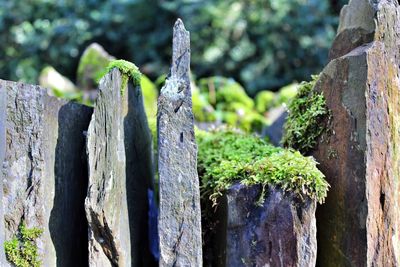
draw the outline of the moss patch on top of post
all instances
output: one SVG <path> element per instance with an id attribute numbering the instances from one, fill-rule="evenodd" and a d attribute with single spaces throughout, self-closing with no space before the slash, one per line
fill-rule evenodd
<path id="1" fill-rule="evenodd" d="M 298 150 L 304 154 L 305 154 L 316 145 L 318 137 L 323 133 L 326 128 L 324 121 L 328 118 L 330 113 L 326 105 L 326 101 L 322 93 L 318 93 L 313 89 L 319 76 L 316 75 L 312 76 L 312 80 L 308 82 L 302 82 L 299 86 L 298 94 L 296 96 L 288 106 L 288 115 L 284 127 L 284 133 L 282 139 L 282 143 L 285 147 L 289 147 Z"/>
<path id="2" fill-rule="evenodd" d="M 120 71 L 122 75 L 121 93 L 123 96 L 126 87 L 127 87 L 128 82 L 131 78 L 134 86 L 136 86 L 140 85 L 141 77 L 141 73 L 136 65 L 131 62 L 124 60 L 118 59 L 120 60 L 115 60 L 111 61 L 107 67 L 107 72 L 109 72 L 113 69 L 116 68 Z"/>
<path id="3" fill-rule="evenodd" d="M 294 150 L 275 147 L 264 140 L 255 136 L 231 130 L 220 130 L 212 132 L 197 131 L 196 136 L 198 144 L 198 171 L 201 181 L 201 189 L 202 197 L 207 197 L 211 199 L 215 205 L 219 196 L 234 183 L 239 182 L 246 185 L 260 184 L 264 186 L 269 185 L 277 186 L 286 191 L 294 192 L 301 199 L 309 197 L 323 203 L 328 191 L 329 185 L 325 180 L 325 176 L 316 168 L 317 162 L 311 157 L 306 157 Z"/>

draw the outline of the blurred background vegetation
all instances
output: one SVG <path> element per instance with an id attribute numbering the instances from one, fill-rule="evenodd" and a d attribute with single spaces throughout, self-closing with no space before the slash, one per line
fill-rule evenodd
<path id="1" fill-rule="evenodd" d="M 191 34 L 192 46 L 192 70 L 197 78 L 219 75 L 232 78 L 244 87 L 248 95 L 254 97 L 259 90 L 275 90 L 287 84 L 307 79 L 311 74 L 319 72 L 327 59 L 327 51 L 335 34 L 340 9 L 348 0 L 139 0 L 26 0 L 18 1 L 0 0 L 0 78 L 36 83 L 40 72 L 45 66 L 50 65 L 63 75 L 75 82 L 78 62 L 86 46 L 93 42 L 100 43 L 112 56 L 129 60 L 138 65 L 142 72 L 154 80 L 162 74 L 168 72 L 170 56 L 172 25 L 177 17 L 182 18 Z"/>
<path id="2" fill-rule="evenodd" d="M 98 83 L 110 61 L 116 58 L 125 59 L 135 63 L 144 75 L 141 84 L 149 123 L 155 122 L 157 95 L 169 70 L 171 54 L 172 26 L 178 17 L 182 18 L 187 28 L 191 33 L 193 106 L 194 114 L 199 127 L 226 124 L 250 132 L 261 133 L 276 121 L 282 123 L 286 113 L 285 107 L 296 94 L 298 81 L 309 80 L 311 74 L 317 74 L 327 62 L 328 50 L 335 35 L 340 9 L 348 0 L 50 0 L 24 0 L 18 1 L 0 0 L 0 78 L 39 84 L 50 89 L 53 95 L 91 105 L 96 97 Z"/>

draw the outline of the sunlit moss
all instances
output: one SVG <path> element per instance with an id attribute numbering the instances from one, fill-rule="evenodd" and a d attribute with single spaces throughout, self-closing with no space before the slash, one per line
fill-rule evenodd
<path id="1" fill-rule="evenodd" d="M 122 75 L 121 94 L 124 94 L 125 89 L 127 86 L 129 80 L 132 80 L 134 86 L 140 85 L 141 79 L 141 73 L 136 65 L 128 61 L 124 60 L 113 60 L 108 64 L 107 68 L 107 72 L 109 72 L 113 69 L 116 68 L 120 71 Z"/>
<path id="2" fill-rule="evenodd" d="M 109 57 L 102 47 L 97 44 L 92 44 L 86 49 L 80 59 L 77 72 L 78 84 L 82 87 L 86 89 L 92 89 L 96 88 L 98 83 L 103 76 L 104 75 L 104 71 L 113 57 Z"/>
<path id="3" fill-rule="evenodd" d="M 263 113 L 274 107 L 276 101 L 275 100 L 275 95 L 273 92 L 269 91 L 262 91 L 258 93 L 255 98 L 255 105 L 256 109 L 259 113 Z"/>
<path id="4" fill-rule="evenodd" d="M 318 170 L 316 161 L 311 157 L 306 157 L 294 150 L 275 147 L 265 141 L 255 136 L 230 130 L 223 130 L 210 133 L 197 130 L 196 137 L 198 144 L 198 171 L 201 181 L 201 189 L 202 197 L 209 197 L 216 204 L 219 196 L 234 183 L 239 182 L 246 185 L 251 185 L 255 184 L 279 186 L 282 190 L 293 192 L 301 198 L 308 197 L 315 199 L 320 203 L 324 202 L 328 189 L 329 185 L 324 179 L 324 175 Z"/>
<path id="5" fill-rule="evenodd" d="M 299 90 L 297 95 L 289 105 L 288 110 L 288 116 L 284 126 L 284 133 L 282 139 L 282 144 L 286 147 L 290 147 L 300 151 L 305 154 L 316 145 L 318 138 L 326 128 L 324 122 L 329 116 L 329 111 L 326 105 L 325 99 L 322 93 L 315 92 L 313 89 L 318 78 L 318 76 L 313 76 L 311 82 L 302 82 L 299 86 Z"/>
<path id="6" fill-rule="evenodd" d="M 149 78 L 142 74 L 140 82 L 141 87 L 142 91 L 145 110 L 148 118 L 152 118 L 156 116 L 157 108 L 157 102 L 158 92 L 156 86 Z"/>

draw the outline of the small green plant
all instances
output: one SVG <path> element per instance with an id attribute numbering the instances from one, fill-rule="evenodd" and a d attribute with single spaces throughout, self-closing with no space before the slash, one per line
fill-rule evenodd
<path id="1" fill-rule="evenodd" d="M 246 185 L 262 184 L 264 188 L 267 185 L 273 185 L 294 193 L 301 198 L 305 196 L 315 199 L 320 203 L 323 203 L 327 193 L 329 185 L 324 178 L 325 176 L 316 168 L 317 162 L 311 157 L 305 157 L 295 150 L 275 147 L 259 137 L 232 130 L 221 130 L 213 132 L 196 131 L 196 137 L 198 144 L 198 171 L 201 181 L 201 191 L 202 197 L 210 198 L 215 206 L 219 196 L 234 183 L 239 182 Z"/>
<path id="2" fill-rule="evenodd" d="M 127 86 L 129 79 L 131 79 L 133 83 L 134 86 L 140 85 L 141 77 L 141 73 L 136 65 L 128 61 L 124 60 L 112 60 L 107 67 L 107 72 L 110 72 L 112 69 L 116 68 L 120 71 L 122 75 L 121 94 L 123 94 L 125 89 Z"/>
<path id="3" fill-rule="evenodd" d="M 25 223 L 23 221 L 20 226 L 17 234 L 9 241 L 5 241 L 4 246 L 5 251 L 6 255 L 8 261 L 12 263 L 17 267 L 41 267 L 41 261 L 39 258 L 38 249 L 36 243 L 36 239 L 40 237 L 43 232 L 41 229 L 35 228 L 27 228 Z"/>
<path id="4" fill-rule="evenodd" d="M 312 76 L 312 80 L 309 82 L 302 82 L 299 86 L 299 90 L 297 95 L 288 106 L 288 116 L 284 128 L 284 134 L 282 138 L 282 143 L 285 147 L 289 147 L 298 150 L 304 154 L 305 154 L 316 145 L 318 137 L 326 130 L 325 119 L 329 117 L 329 111 L 326 105 L 325 99 L 322 93 L 319 93 L 313 90 L 318 77 L 319 76 Z"/>

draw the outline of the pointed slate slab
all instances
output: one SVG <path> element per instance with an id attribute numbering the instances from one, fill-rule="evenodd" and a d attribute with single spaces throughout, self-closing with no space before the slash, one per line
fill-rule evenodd
<path id="1" fill-rule="evenodd" d="M 121 95 L 121 73 L 115 68 L 100 81 L 99 94 L 95 104 L 92 118 L 89 127 L 87 137 L 87 147 L 89 171 L 89 178 L 88 191 L 85 203 L 86 214 L 89 226 L 89 266 L 103 267 L 110 266 L 120 266 L 127 267 L 131 266 L 131 251 L 126 186 L 126 161 L 124 139 L 124 119 L 128 110 L 127 94 Z"/>
<path id="2" fill-rule="evenodd" d="M 175 24 L 173 35 L 173 53 L 171 71 L 170 75 L 161 91 L 158 103 L 158 159 L 160 203 L 159 227 L 160 245 L 160 266 L 202 266 L 201 216 L 199 194 L 199 181 L 196 167 L 197 157 L 197 148 L 194 135 L 194 125 L 189 74 L 190 62 L 190 42 L 189 33 L 185 29 L 182 21 L 178 20 Z"/>

